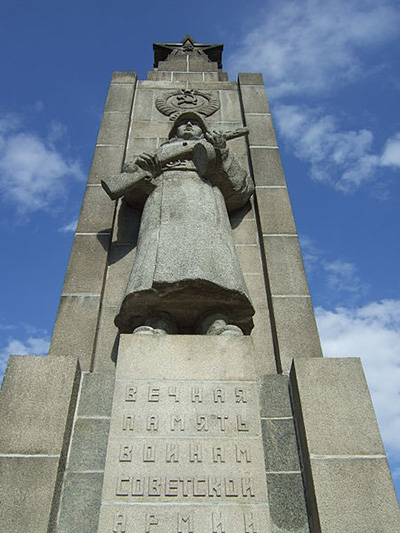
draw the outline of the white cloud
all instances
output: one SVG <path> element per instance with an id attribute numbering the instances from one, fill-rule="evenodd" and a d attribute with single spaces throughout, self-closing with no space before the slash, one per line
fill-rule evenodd
<path id="1" fill-rule="evenodd" d="M 387 140 L 379 163 L 383 166 L 388 166 L 393 167 L 400 168 L 400 131 L 392 137 Z"/>
<path id="2" fill-rule="evenodd" d="M 387 140 L 382 154 L 374 153 L 373 148 L 373 133 L 367 129 L 353 130 L 342 130 L 338 119 L 330 115 L 323 115 L 319 109 L 312 109 L 306 106 L 288 105 L 279 105 L 276 110 L 277 127 L 280 133 L 298 158 L 310 164 L 310 177 L 315 181 L 325 182 L 344 194 L 353 192 L 362 186 L 377 179 L 378 169 L 384 166 L 400 167 L 400 133 Z"/>
<path id="3" fill-rule="evenodd" d="M 37 133 L 28 131 L 21 131 L 21 124 L 18 118 L 9 115 L 0 120 L 0 194 L 4 200 L 14 205 L 20 214 L 25 215 L 41 209 L 49 209 L 54 203 L 65 195 L 68 179 L 80 179 L 84 177 L 78 161 L 73 159 L 68 159 L 60 150 L 55 147 L 54 143 L 64 132 L 63 127 L 56 123 L 51 127 L 48 139 L 43 139 Z"/>
<path id="4" fill-rule="evenodd" d="M 71 232 L 75 232 L 77 226 L 78 220 L 79 219 L 75 218 L 69 223 L 63 226 L 58 230 L 61 232 L 67 233 Z"/>
<path id="5" fill-rule="evenodd" d="M 360 53 L 376 48 L 389 41 L 398 33 L 400 14 L 395 4 L 384 0 L 377 2 L 370 0 L 315 0 L 297 1 L 269 2 L 268 9 L 258 15 L 258 27 L 249 33 L 228 61 L 229 69 L 241 72 L 261 71 L 266 74 L 270 96 L 277 97 L 294 94 L 329 92 L 333 87 L 353 81 L 364 74 L 366 69 L 360 58 Z"/>
<path id="6" fill-rule="evenodd" d="M 347 308 L 339 307 L 332 311 L 321 308 L 316 308 L 317 321 L 325 356 L 330 357 L 361 357 L 383 438 L 390 457 L 400 459 L 400 300 L 383 300 L 357 308 Z"/>
<path id="7" fill-rule="evenodd" d="M 327 283 L 330 290 L 337 291 L 344 291 L 348 293 L 352 293 L 358 296 L 365 293 L 367 288 L 365 284 L 362 283 L 358 275 L 356 266 L 352 263 L 340 260 L 335 260 L 330 262 L 326 261 L 323 261 L 322 266 L 327 276 Z"/>
<path id="8" fill-rule="evenodd" d="M 41 337 L 33 337 L 31 336 L 24 340 L 13 338 L 9 338 L 6 345 L 0 350 L 0 381 L 1 383 L 8 361 L 10 355 L 46 355 L 48 352 L 50 344 L 49 338 L 47 336 Z"/>

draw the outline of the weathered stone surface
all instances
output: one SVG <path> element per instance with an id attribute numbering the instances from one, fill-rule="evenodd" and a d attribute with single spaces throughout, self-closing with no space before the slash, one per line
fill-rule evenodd
<path id="1" fill-rule="evenodd" d="M 58 466 L 58 457 L 44 457 L 38 456 L 34 458 L 18 457 L 0 457 L 0 530 L 6 532 L 43 533 L 48 533 L 49 519 L 56 482 Z"/>
<path id="2" fill-rule="evenodd" d="M 263 147 L 250 148 L 250 151 L 254 178 L 256 186 L 286 186 L 286 182 L 278 149 Z"/>
<path id="3" fill-rule="evenodd" d="M 293 357 L 297 356 L 304 357 L 322 357 L 322 352 L 319 337 L 312 305 L 310 297 L 273 297 L 273 307 L 278 338 L 279 345 L 280 361 L 284 372 L 289 372 L 292 362 Z"/>
<path id="4" fill-rule="evenodd" d="M 261 304 L 256 301 L 254 304 L 256 311 L 254 318 L 254 328 L 251 333 L 255 349 L 255 362 L 257 375 L 262 375 L 266 373 L 272 373 L 276 372 L 276 364 L 271 329 L 269 312 L 264 302 Z"/>
<path id="5" fill-rule="evenodd" d="M 77 227 L 77 233 L 110 233 L 114 215 L 115 205 L 110 201 L 102 187 L 99 185 L 87 186 Z"/>
<path id="6" fill-rule="evenodd" d="M 5 376 L 0 395 L 0 453 L 61 455 L 65 437 L 68 438 L 73 416 L 80 376 L 80 372 L 75 358 L 64 358 L 52 359 L 48 357 L 32 356 L 11 356 Z"/>
<path id="7" fill-rule="evenodd" d="M 139 155 L 144 152 L 150 153 L 154 153 L 159 143 L 160 145 L 162 141 L 155 137 L 149 138 L 142 138 L 135 136 L 136 127 L 134 124 L 133 128 L 133 132 L 130 138 L 128 143 L 126 157 L 126 161 L 134 161 L 137 157 Z"/>
<path id="8" fill-rule="evenodd" d="M 104 304 L 108 306 L 118 306 L 121 304 L 129 277 L 132 269 L 132 266 L 136 251 L 131 245 L 114 245 L 110 253 L 108 269 L 104 295 Z"/>
<path id="9" fill-rule="evenodd" d="M 264 236 L 264 243 L 267 260 L 270 289 L 272 295 L 309 295 L 308 286 L 304 269 L 302 257 L 297 237 L 298 236 Z"/>
<path id="10" fill-rule="evenodd" d="M 95 416 L 107 417 L 111 415 L 112 401 L 114 389 L 114 373 L 87 373 L 85 372 L 82 377 L 83 381 L 81 387 L 78 410 L 77 413 L 79 417 L 97 417 Z"/>
<path id="11" fill-rule="evenodd" d="M 242 120 L 239 98 L 237 90 L 233 91 L 223 90 L 225 91 L 219 91 L 219 96 L 221 104 L 221 120 L 229 122 L 230 121 L 236 121 L 240 123 Z"/>
<path id="12" fill-rule="evenodd" d="M 158 64 L 158 72 L 167 71 L 180 71 L 184 72 L 188 70 L 187 67 L 187 60 L 186 56 L 176 56 L 168 61 L 160 61 Z"/>
<path id="13" fill-rule="evenodd" d="M 262 74 L 258 73 L 239 73 L 238 78 L 240 85 L 260 85 L 264 86 L 264 82 L 263 79 Z"/>
<path id="14" fill-rule="evenodd" d="M 288 376 L 280 374 L 274 375 L 264 375 L 259 380 L 259 388 L 261 412 L 261 417 L 268 418 L 273 418 L 292 417 L 292 411 L 289 393 L 289 381 Z"/>
<path id="15" fill-rule="evenodd" d="M 267 479 L 272 533 L 284 533 L 288 532 L 303 533 L 309 533 L 309 529 L 307 512 L 306 508 L 301 474 L 267 474 Z M 327 529 L 326 532 L 336 533 L 336 529 Z M 355 531 L 350 529 L 348 532 Z"/>
<path id="16" fill-rule="evenodd" d="M 96 470 L 94 471 L 104 470 L 110 421 L 107 419 L 86 418 L 78 417 L 75 422 L 72 440 L 68 460 L 67 469 L 74 472 Z"/>
<path id="17" fill-rule="evenodd" d="M 136 139 L 145 138 L 167 138 L 169 131 L 171 127 L 171 124 L 161 119 L 160 122 L 150 121 L 142 121 L 135 121 L 133 125 L 131 133 L 129 137 L 129 143 L 132 144 L 136 142 Z"/>
<path id="18" fill-rule="evenodd" d="M 92 162 L 88 180 L 88 184 L 100 184 L 101 179 L 120 173 L 122 167 L 124 151 L 124 146 L 96 146 Z"/>
<path id="19" fill-rule="evenodd" d="M 277 146 L 277 143 L 273 124 L 271 116 L 267 114 L 263 115 L 258 115 L 246 114 L 245 121 L 246 119 L 246 124 L 249 128 L 250 132 L 248 137 L 250 146 Z"/>
<path id="20" fill-rule="evenodd" d="M 118 312 L 118 307 L 111 307 L 103 305 L 101 311 L 97 340 L 94 353 L 94 361 L 93 370 L 96 372 L 101 372 L 114 373 L 118 347 L 119 335 L 118 329 L 115 325 L 114 320 Z"/>
<path id="21" fill-rule="evenodd" d="M 237 256 L 238 254 L 239 261 L 243 274 L 256 273 L 261 273 L 262 269 L 260 255 L 258 246 L 249 244 L 250 245 L 242 245 L 236 246 Z"/>
<path id="22" fill-rule="evenodd" d="M 291 208 L 289 197 L 286 188 L 260 188 L 256 187 L 256 194 L 259 208 L 261 229 L 263 234 L 296 234 L 296 229 Z"/>
<path id="23" fill-rule="evenodd" d="M 312 471 L 321 531 L 330 533 L 367 532 L 391 533 L 400 530 L 400 513 L 397 500 L 386 459 L 382 458 L 358 458 L 350 459 L 333 458 L 328 460 L 312 459 Z"/>
<path id="24" fill-rule="evenodd" d="M 265 468 L 266 472 L 300 471 L 299 458 L 294 423 L 292 419 L 286 420 L 278 420 L 280 419 L 270 420 L 263 419 L 261 420 L 265 460 Z"/>
<path id="25" fill-rule="evenodd" d="M 159 114 L 155 108 L 154 101 L 154 90 L 143 87 L 142 82 L 139 82 L 135 95 L 133 107 L 133 121 L 134 126 L 137 121 L 150 121 L 153 117 L 158 118 L 162 115 Z"/>
<path id="26" fill-rule="evenodd" d="M 262 85 L 251 85 L 241 84 L 240 91 L 243 107 L 245 113 L 269 113 L 269 107 L 265 89 Z"/>
<path id="27" fill-rule="evenodd" d="M 137 73 L 132 71 L 133 72 L 125 71 L 114 71 L 112 75 L 111 83 L 125 83 L 134 84 L 136 81 L 137 77 Z"/>
<path id="28" fill-rule="evenodd" d="M 218 70 L 218 66 L 216 62 L 210 62 L 207 58 L 199 56 L 189 56 L 189 61 L 188 70 L 192 72 L 215 72 Z"/>
<path id="29" fill-rule="evenodd" d="M 291 379 L 293 385 L 298 391 L 296 410 L 300 409 L 304 427 L 309 453 L 319 455 L 366 455 L 385 454 L 371 399 L 368 390 L 360 360 L 355 358 L 343 359 L 320 358 L 316 359 L 299 359 L 295 358 Z"/>
<path id="30" fill-rule="evenodd" d="M 117 145 L 125 145 L 127 136 L 130 114 L 129 112 L 108 112 L 104 113 L 96 144 Z"/>
<path id="31" fill-rule="evenodd" d="M 57 530 L 58 533 L 97 533 L 98 529 L 98 520 L 101 501 L 101 494 L 103 477 L 103 473 L 81 473 L 67 472 L 65 476 L 64 484 Z"/>
<path id="32" fill-rule="evenodd" d="M 243 220 L 239 223 L 232 223 L 232 230 L 234 238 L 236 244 L 257 244 L 257 228 L 256 224 L 254 220 Z"/>
<path id="33" fill-rule="evenodd" d="M 99 310 L 100 296 L 64 296 L 61 299 L 53 334 L 49 354 L 51 356 L 78 357 L 82 370 L 87 371 L 90 369 Z"/>
<path id="34" fill-rule="evenodd" d="M 173 72 L 172 75 L 172 79 L 173 81 L 184 82 L 199 82 L 203 81 L 203 76 L 202 72 Z"/>
<path id="35" fill-rule="evenodd" d="M 134 91 L 134 85 L 130 84 L 112 83 L 110 86 L 107 98 L 105 107 L 105 111 L 110 112 L 130 112 L 132 106 L 132 102 Z"/>
<path id="36" fill-rule="evenodd" d="M 63 295 L 83 293 L 84 294 L 99 295 L 102 288 L 106 265 L 108 248 L 111 235 L 94 235 L 76 234 L 72 249 L 63 289 Z"/>
<path id="37" fill-rule="evenodd" d="M 119 245 L 127 245 L 136 246 L 138 238 L 141 217 L 141 213 L 139 209 L 136 209 L 130 206 L 124 201 L 120 200 L 118 203 L 112 238 L 113 242 Z"/>

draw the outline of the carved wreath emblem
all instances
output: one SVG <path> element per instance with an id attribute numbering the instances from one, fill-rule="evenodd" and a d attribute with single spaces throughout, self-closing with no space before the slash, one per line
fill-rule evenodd
<path id="1" fill-rule="evenodd" d="M 156 108 L 163 114 L 170 117 L 170 120 L 174 120 L 181 112 L 192 110 L 206 117 L 210 116 L 220 108 L 218 93 L 206 92 L 194 89 L 181 89 L 179 90 L 171 91 L 163 94 L 156 99 Z"/>

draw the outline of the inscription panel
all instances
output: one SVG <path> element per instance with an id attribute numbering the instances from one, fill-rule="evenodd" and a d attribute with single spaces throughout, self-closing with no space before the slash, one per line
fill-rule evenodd
<path id="1" fill-rule="evenodd" d="M 139 506 L 122 507 L 117 505 L 103 505 L 100 517 L 99 532 L 128 533 L 254 533 L 267 533 L 271 531 L 269 521 L 268 506 L 264 504 L 235 508 L 223 505 L 213 506 L 197 506 L 188 508 L 187 506 Z"/>
<path id="2" fill-rule="evenodd" d="M 195 337 L 164 336 L 150 342 L 148 352 L 142 351 L 146 341 L 140 336 L 122 336 L 118 357 L 112 416 L 103 487 L 101 518 L 99 531 L 165 533 L 181 532 L 214 533 L 233 531 L 240 533 L 269 532 L 268 502 L 257 388 L 254 377 L 251 339 L 236 344 L 236 339 L 209 339 L 201 336 Z M 194 357 L 197 346 L 199 355 Z"/>

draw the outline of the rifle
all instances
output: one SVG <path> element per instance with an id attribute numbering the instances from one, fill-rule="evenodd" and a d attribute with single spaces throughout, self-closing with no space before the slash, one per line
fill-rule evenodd
<path id="1" fill-rule="evenodd" d="M 124 172 L 101 180 L 101 185 L 111 199 L 114 200 L 123 196 L 130 192 L 132 186 L 141 182 L 146 190 L 147 188 L 149 193 L 154 187 L 151 183 L 153 175 L 150 171 L 142 169 L 140 166 L 134 163 L 130 163 L 128 172 Z M 179 159 L 189 159 L 192 155 L 193 151 L 198 144 L 204 145 L 204 141 L 182 140 L 180 143 L 166 144 L 157 150 L 157 156 L 161 164 L 164 165 L 172 161 Z M 248 128 L 240 128 L 235 130 L 226 132 L 226 140 L 232 140 L 247 135 L 249 132 Z"/>

